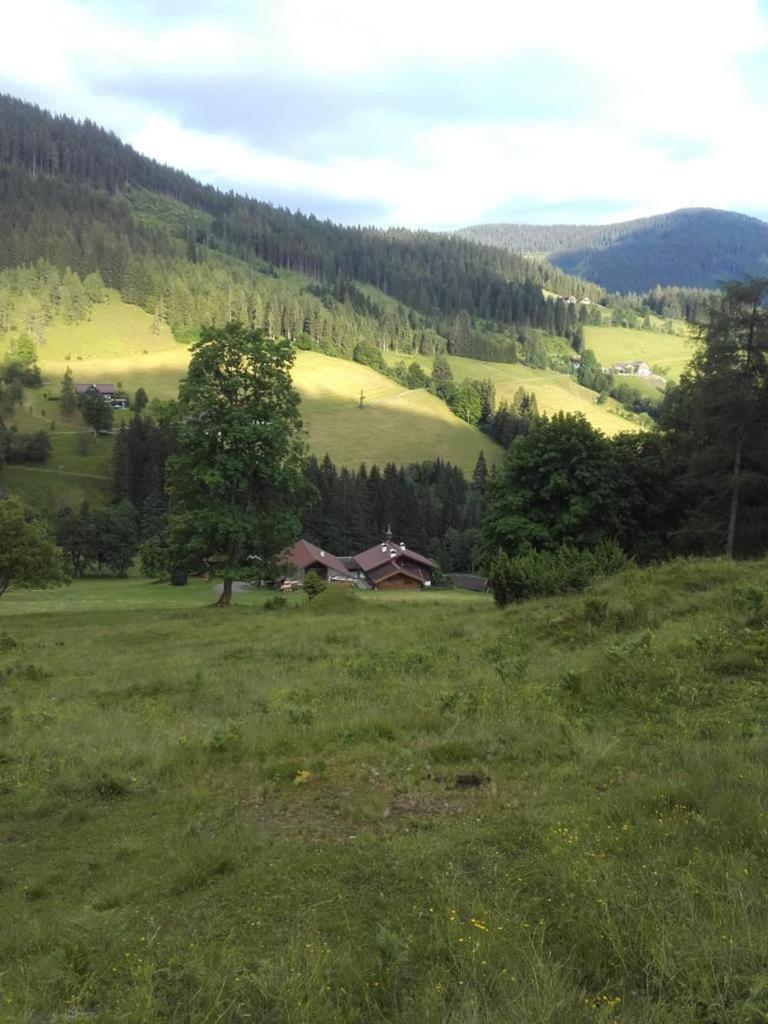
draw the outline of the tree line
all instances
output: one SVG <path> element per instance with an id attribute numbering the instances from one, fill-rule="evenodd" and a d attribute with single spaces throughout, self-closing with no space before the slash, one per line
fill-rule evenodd
<path id="1" fill-rule="evenodd" d="M 0 268 L 28 266 L 43 256 L 63 273 L 68 268 L 84 279 L 98 271 L 107 285 L 178 330 L 222 325 L 236 319 L 285 338 L 305 333 L 316 342 L 329 341 L 328 328 L 307 321 L 320 313 L 325 295 L 333 295 L 337 309 L 348 306 L 342 293 L 356 280 L 374 286 L 412 310 L 419 320 L 410 330 L 436 331 L 457 354 L 489 358 L 488 352 L 506 347 L 492 332 L 508 333 L 514 341 L 518 329 L 528 327 L 567 337 L 574 325 L 566 305 L 542 293 L 591 289 L 552 268 L 447 235 L 366 228 L 347 228 L 200 185 L 188 176 L 144 158 L 92 124 L 52 115 L 9 97 L 0 97 L 0 226 L 4 239 Z M 286 299 L 283 310 L 258 308 L 251 286 L 259 274 L 275 283 L 275 267 L 304 274 L 320 285 L 320 309 L 303 300 L 301 313 Z M 460 331 L 453 343 L 449 337 L 455 317 L 468 316 L 471 329 Z M 376 332 L 395 339 L 387 330 L 387 309 L 375 314 Z M 373 310 L 353 309 L 369 321 Z M 361 338 L 347 334 L 348 345 Z"/>
<path id="2" fill-rule="evenodd" d="M 144 536 L 143 561 L 148 571 L 164 573 L 175 567 L 216 572 L 226 581 L 220 603 L 229 604 L 234 579 L 245 572 L 265 579 L 276 573 L 276 557 L 303 531 L 311 538 L 344 554 L 379 540 L 385 525 L 435 556 L 446 567 L 485 566 L 500 604 L 522 596 L 584 587 L 594 576 L 620 570 L 630 557 L 642 565 L 681 554 L 754 557 L 768 550 L 768 278 L 730 283 L 711 306 L 691 364 L 666 397 L 657 431 L 606 438 L 581 415 L 530 416 L 526 429 L 513 440 L 501 471 L 490 474 L 481 454 L 469 484 L 456 469 L 440 462 L 382 470 L 337 470 L 329 460 L 308 460 L 300 432 L 299 400 L 289 377 L 294 350 L 287 341 L 274 341 L 237 323 L 207 332 L 193 348 L 189 374 L 161 424 L 137 417 L 123 433 L 115 466 L 114 503 L 104 509 L 58 510 L 55 534 L 75 576 L 88 565 L 124 574 Z M 27 565 L 17 543 L 0 555 L 0 584 L 7 590 L 14 565 Z M 18 520 L 19 510 L 13 503 L 0 507 L 0 529 Z"/>
<path id="3" fill-rule="evenodd" d="M 495 576 L 502 601 L 519 592 L 523 558 L 529 575 L 531 563 L 550 571 L 555 554 L 562 565 L 579 565 L 583 555 L 607 543 L 641 563 L 682 555 L 759 556 L 768 549 L 768 278 L 729 283 L 710 305 L 707 319 L 696 327 L 697 344 L 693 358 L 678 384 L 669 388 L 659 414 L 659 430 L 607 439 L 580 416 L 559 415 L 535 421 L 526 435 L 514 442 L 501 472 L 491 483 L 482 543 L 485 562 Z M 610 552 L 604 563 L 619 564 Z"/>

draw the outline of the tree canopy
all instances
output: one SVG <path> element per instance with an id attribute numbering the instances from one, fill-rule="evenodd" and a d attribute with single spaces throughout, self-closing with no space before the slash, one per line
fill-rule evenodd
<path id="1" fill-rule="evenodd" d="M 583 416 L 558 413 L 551 418 L 542 417 L 533 421 L 527 434 L 520 436 L 513 444 L 502 469 L 489 485 L 490 496 L 488 516 L 483 529 L 484 547 L 489 556 L 499 548 L 513 556 L 526 548 L 547 549 L 570 543 L 575 547 L 592 547 L 617 532 L 617 492 L 610 442 L 590 425 Z"/>
<path id="2" fill-rule="evenodd" d="M 168 461 L 167 478 L 170 501 L 169 536 L 174 555 L 185 564 L 209 563 L 225 579 L 220 605 L 230 604 L 232 579 L 255 561 L 265 573 L 275 557 L 300 534 L 299 512 L 309 494 L 303 472 L 304 456 L 298 395 L 292 386 L 290 371 L 294 358 L 292 345 L 285 340 L 272 340 L 235 322 L 222 329 L 208 329 L 193 347 L 188 373 L 179 390 L 176 452 Z"/>
<path id="3" fill-rule="evenodd" d="M 0 596 L 13 589 L 46 589 L 60 585 L 66 581 L 61 550 L 50 540 L 42 523 L 35 519 L 18 498 L 8 497 L 0 501 Z"/>

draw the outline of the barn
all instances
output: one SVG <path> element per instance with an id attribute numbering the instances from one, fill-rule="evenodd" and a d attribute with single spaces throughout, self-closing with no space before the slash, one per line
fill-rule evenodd
<path id="1" fill-rule="evenodd" d="M 280 561 L 287 566 L 295 566 L 297 570 L 296 577 L 301 580 L 307 572 L 313 571 L 322 579 L 330 583 L 350 586 L 355 584 L 355 574 L 350 572 L 338 557 L 305 540 L 301 539 L 282 555 Z"/>
<path id="2" fill-rule="evenodd" d="M 433 573 L 436 567 L 432 561 L 424 556 L 407 548 L 404 542 L 395 543 L 389 538 L 372 547 L 354 556 L 354 560 L 370 586 L 380 590 L 417 590 L 431 586 Z"/>

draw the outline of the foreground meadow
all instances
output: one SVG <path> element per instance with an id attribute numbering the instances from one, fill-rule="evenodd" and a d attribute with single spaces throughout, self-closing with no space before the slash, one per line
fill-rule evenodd
<path id="1" fill-rule="evenodd" d="M 5 596 L 0 611 L 0 1019 L 14 1024 L 306 1022 L 444 1024 L 641 1024 L 757 1024 L 768 1019 L 768 821 L 766 563 L 680 562 L 604 582 L 585 595 L 535 601 L 498 611 L 486 596 L 460 593 L 331 595 L 270 610 L 264 594 L 247 595 L 228 611 L 214 610 L 208 584 L 176 589 L 137 581 L 83 581 L 61 591 Z"/>

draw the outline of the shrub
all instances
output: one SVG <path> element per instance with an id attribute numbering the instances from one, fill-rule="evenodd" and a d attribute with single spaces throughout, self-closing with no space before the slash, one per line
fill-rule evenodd
<path id="1" fill-rule="evenodd" d="M 265 600 L 263 607 L 265 611 L 279 611 L 285 609 L 287 606 L 287 598 L 281 594 L 276 594 Z"/>
<path id="2" fill-rule="evenodd" d="M 496 603 L 502 607 L 514 600 L 553 595 L 585 589 L 596 577 L 612 575 L 625 567 L 628 563 L 626 555 L 613 541 L 605 541 L 592 550 L 579 550 L 565 545 L 551 551 L 538 551 L 531 549 L 512 559 L 501 550 L 492 558 L 489 568 L 489 581 Z"/>
<path id="3" fill-rule="evenodd" d="M 359 342 L 354 348 L 352 356 L 353 360 L 385 374 L 389 374 L 389 368 L 380 349 L 373 345 L 363 342 Z"/>
<path id="4" fill-rule="evenodd" d="M 327 583 L 321 579 L 316 572 L 310 571 L 304 576 L 303 588 L 306 593 L 310 601 L 326 590 Z"/>

